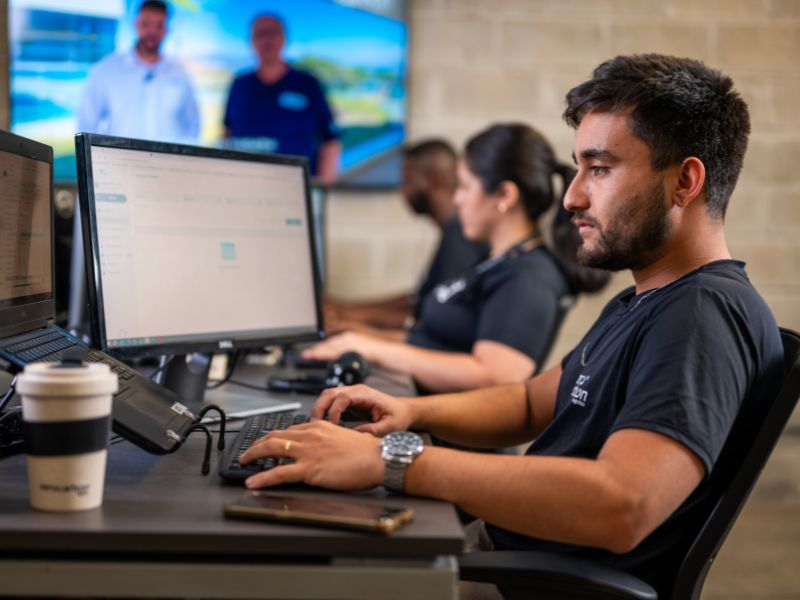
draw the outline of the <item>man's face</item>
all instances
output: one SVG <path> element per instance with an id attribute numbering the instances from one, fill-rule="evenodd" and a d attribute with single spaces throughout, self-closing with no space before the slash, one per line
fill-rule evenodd
<path id="1" fill-rule="evenodd" d="M 282 50 L 285 43 L 285 36 L 282 25 L 278 20 L 270 17 L 260 17 L 252 24 L 251 39 L 254 48 L 261 62 L 274 62 L 280 60 Z"/>
<path id="2" fill-rule="evenodd" d="M 135 26 L 138 36 L 137 46 L 146 53 L 157 53 L 163 40 L 167 33 L 166 22 L 166 15 L 160 11 L 145 8 L 141 10 L 136 19 Z"/>
<path id="3" fill-rule="evenodd" d="M 578 252 L 578 259 L 584 265 L 613 271 L 625 269 L 639 270 L 651 264 L 666 253 L 665 242 L 671 229 L 669 217 L 670 205 L 665 192 L 664 175 L 653 170 L 650 163 L 650 151 L 646 144 L 630 132 L 627 113 L 618 114 L 589 112 L 583 119 L 577 133 L 574 152 L 579 171 L 564 197 L 565 208 L 574 213 L 573 219 L 582 238 L 582 244 Z"/>

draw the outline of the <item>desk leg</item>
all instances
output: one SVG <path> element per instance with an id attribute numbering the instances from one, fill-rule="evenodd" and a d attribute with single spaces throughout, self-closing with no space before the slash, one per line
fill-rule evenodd
<path id="1" fill-rule="evenodd" d="M 117 598 L 202 598 L 212 600 L 254 599 L 311 600 L 408 600 L 413 597 L 434 600 L 457 600 L 458 561 L 452 556 L 442 556 L 435 559 L 403 560 L 377 559 L 337 559 L 331 564 L 223 564 L 215 563 L 50 561 L 0 561 L 0 596 L 61 598 L 94 597 Z"/>

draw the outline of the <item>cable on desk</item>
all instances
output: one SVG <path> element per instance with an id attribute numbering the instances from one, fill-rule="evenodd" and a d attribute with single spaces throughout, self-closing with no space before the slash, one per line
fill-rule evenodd
<path id="1" fill-rule="evenodd" d="M 227 367 L 225 376 L 221 379 L 212 381 L 207 385 L 206 389 L 211 390 L 215 389 L 223 385 L 229 381 L 236 367 L 241 354 L 239 350 L 235 350 L 232 354 L 229 360 Z"/>
<path id="2" fill-rule="evenodd" d="M 161 366 L 160 366 L 148 376 L 150 380 L 155 380 L 156 376 L 161 373 L 165 369 L 166 369 L 174 358 L 174 355 L 169 355 Z"/>
<path id="3" fill-rule="evenodd" d="M 267 392 L 272 391 L 268 388 L 263 386 L 259 386 L 251 384 L 244 382 L 228 379 L 227 383 L 232 384 L 230 385 L 235 385 L 258 391 Z"/>
<path id="4" fill-rule="evenodd" d="M 5 407 L 15 392 L 15 388 L 17 377 L 16 374 L 11 381 L 7 390 L 2 399 L 0 399 L 0 413 L 2 413 Z"/>
<path id="5" fill-rule="evenodd" d="M 206 404 L 198 413 L 198 420 L 202 420 L 203 416 L 212 410 L 217 412 L 220 416 L 220 424 L 217 448 L 219 450 L 224 450 L 225 446 L 224 438 L 226 429 L 226 419 L 227 419 L 225 411 L 220 407 L 214 404 Z M 207 432 L 208 428 L 206 428 Z"/>
<path id="6" fill-rule="evenodd" d="M 211 448 L 213 441 L 212 435 L 206 426 L 198 423 L 194 425 L 189 429 L 184 437 L 184 441 L 189 435 L 195 431 L 203 431 L 206 436 L 206 440 L 204 456 L 204 460 L 201 469 L 201 473 L 204 475 L 208 475 L 210 471 L 210 462 Z"/>

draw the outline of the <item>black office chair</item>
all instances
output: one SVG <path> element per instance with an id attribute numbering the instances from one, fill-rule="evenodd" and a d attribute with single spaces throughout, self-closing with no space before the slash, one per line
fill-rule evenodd
<path id="1" fill-rule="evenodd" d="M 721 493 L 709 503 L 709 510 L 694 539 L 688 541 L 685 557 L 672 578 L 672 589 L 662 595 L 662 600 L 697 600 L 714 559 L 774 448 L 800 397 L 800 335 L 794 331 L 781 329 L 787 375 L 782 388 L 771 405 L 743 408 L 733 427 L 717 462 L 722 472 L 716 469 L 712 476 L 720 476 L 727 485 L 721 486 Z M 460 576 L 461 580 L 496 584 L 506 599 L 567 600 L 591 599 L 596 600 L 655 600 L 660 596 L 652 586 L 629 573 L 585 559 L 539 552 L 513 551 L 495 551 L 466 554 L 460 558 Z M 742 444 L 741 440 L 751 440 L 750 444 Z"/>

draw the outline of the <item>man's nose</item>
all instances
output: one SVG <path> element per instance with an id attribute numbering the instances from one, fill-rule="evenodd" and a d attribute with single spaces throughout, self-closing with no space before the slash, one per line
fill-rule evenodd
<path id="1" fill-rule="evenodd" d="M 587 209 L 589 204 L 588 200 L 588 196 L 586 192 L 582 174 L 580 170 L 573 179 L 564 195 L 563 201 L 563 205 L 566 210 L 572 212 L 578 212 Z"/>

